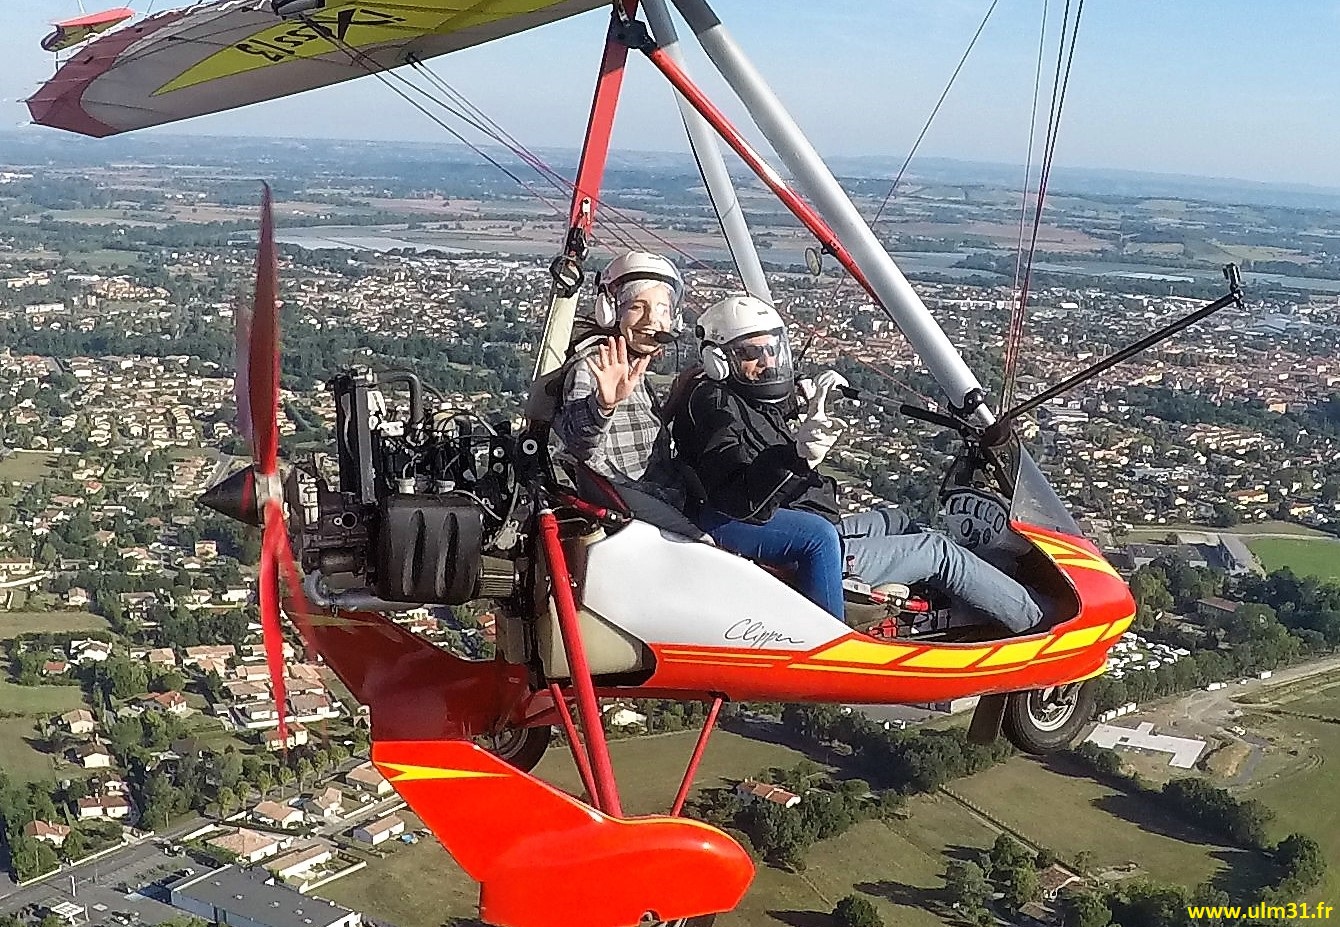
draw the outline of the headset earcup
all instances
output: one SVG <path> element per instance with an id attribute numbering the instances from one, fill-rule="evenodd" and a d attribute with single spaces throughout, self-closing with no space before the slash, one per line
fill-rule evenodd
<path id="1" fill-rule="evenodd" d="M 701 356 L 704 375 L 713 381 L 723 381 L 729 376 L 730 372 L 729 362 L 724 351 L 719 346 L 712 344 L 704 344 L 701 349 Z"/>
<path id="2" fill-rule="evenodd" d="M 594 322 L 599 328 L 610 329 L 614 327 L 616 322 L 614 306 L 606 293 L 602 289 L 597 296 L 593 312 Z"/>

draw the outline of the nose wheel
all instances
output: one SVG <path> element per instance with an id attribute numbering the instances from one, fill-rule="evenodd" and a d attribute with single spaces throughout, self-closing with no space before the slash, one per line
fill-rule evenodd
<path id="1" fill-rule="evenodd" d="M 1070 746 L 1083 728 L 1093 717 L 1096 699 L 1095 679 L 1079 682 L 1013 693 L 1008 696 L 1003 719 L 1003 730 L 1008 739 L 1020 750 L 1033 754 L 1045 754 Z"/>

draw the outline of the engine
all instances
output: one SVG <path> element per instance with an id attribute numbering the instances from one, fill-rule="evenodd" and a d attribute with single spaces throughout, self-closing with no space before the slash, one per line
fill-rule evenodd
<path id="1" fill-rule="evenodd" d="M 378 373 L 354 367 L 329 381 L 335 404 L 335 474 L 318 459 L 292 469 L 285 489 L 294 551 L 308 580 L 308 593 L 317 603 L 376 610 L 394 604 L 459 604 L 480 597 L 506 597 L 515 589 L 515 557 L 521 543 L 519 509 L 522 495 L 514 463 L 514 439 L 509 421 L 488 422 L 471 413 L 460 413 L 425 403 L 423 386 L 415 373 Z M 394 412 L 382 388 L 404 386 L 409 391 L 408 411 Z"/>

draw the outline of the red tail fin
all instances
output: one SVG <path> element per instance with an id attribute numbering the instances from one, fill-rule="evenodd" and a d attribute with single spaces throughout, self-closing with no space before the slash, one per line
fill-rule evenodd
<path id="1" fill-rule="evenodd" d="M 516 769 L 467 741 L 374 741 L 373 762 L 471 877 L 481 882 L 480 917 L 502 927 L 549 927 L 576 923 L 588 927 L 630 927 L 645 920 L 664 921 L 726 911 L 737 905 L 753 878 L 753 865 L 745 851 L 725 833 L 704 823 L 682 818 L 657 817 L 615 819 Z"/>

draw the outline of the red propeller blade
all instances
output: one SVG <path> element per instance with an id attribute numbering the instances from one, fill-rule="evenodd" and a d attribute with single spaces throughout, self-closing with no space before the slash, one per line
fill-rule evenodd
<path id="1" fill-rule="evenodd" d="M 277 280 L 278 274 L 274 234 L 272 197 L 269 185 L 264 185 L 255 293 L 250 320 L 250 341 L 246 371 L 253 438 L 253 455 L 255 466 L 260 474 L 267 476 L 277 474 L 279 380 Z"/>
<path id="2" fill-rule="evenodd" d="M 279 571 L 282 556 L 281 550 L 288 545 L 282 509 L 278 500 L 270 498 L 265 505 L 262 550 L 259 567 L 259 601 L 263 640 L 279 721 L 280 742 L 287 748 L 288 730 L 286 721 L 287 701 L 282 629 L 280 621 Z"/>
<path id="3" fill-rule="evenodd" d="M 249 407 L 254 469 L 259 477 L 256 495 L 261 503 L 264 523 L 259 578 L 259 600 L 264 648 L 278 714 L 280 741 L 287 750 L 288 728 L 286 721 L 287 702 L 282 627 L 280 619 L 279 571 L 286 555 L 292 559 L 281 501 L 278 497 L 278 400 L 279 396 L 278 271 L 274 235 L 272 194 L 268 185 L 264 186 L 254 299 L 250 314 L 239 319 L 238 336 L 248 339 L 245 365 L 240 365 L 239 389 L 245 385 Z"/>

